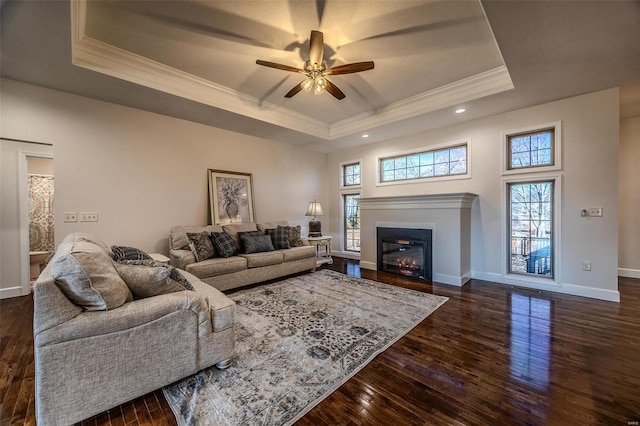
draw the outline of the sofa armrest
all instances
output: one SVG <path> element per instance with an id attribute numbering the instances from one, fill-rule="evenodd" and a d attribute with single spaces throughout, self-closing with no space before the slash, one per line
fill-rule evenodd
<path id="1" fill-rule="evenodd" d="M 169 249 L 170 261 L 170 265 L 180 269 L 184 270 L 187 265 L 197 262 L 192 251 L 188 250 L 180 249 Z"/>
<path id="2" fill-rule="evenodd" d="M 133 301 L 115 309 L 103 311 L 84 311 L 73 318 L 41 332 L 35 336 L 35 345 L 39 347 L 90 337 L 105 335 L 131 329 L 154 321 L 176 312 L 190 310 L 196 315 L 198 322 L 198 334 L 202 335 L 212 331 L 208 304 L 205 298 L 193 291 L 182 291 Z"/>
<path id="3" fill-rule="evenodd" d="M 191 283 L 196 291 L 208 301 L 210 311 L 212 327 L 214 332 L 218 332 L 234 326 L 235 322 L 235 302 L 217 289 L 197 279 L 192 281 L 187 274 L 194 278 L 196 277 L 183 271 L 183 274 Z"/>

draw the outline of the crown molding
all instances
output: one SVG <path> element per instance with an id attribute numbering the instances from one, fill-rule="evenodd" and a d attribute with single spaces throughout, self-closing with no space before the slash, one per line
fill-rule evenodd
<path id="1" fill-rule="evenodd" d="M 363 113 L 332 124 L 325 123 L 310 117 L 237 91 L 92 38 L 86 35 L 87 0 L 71 0 L 71 31 L 72 63 L 77 66 L 217 108 L 316 137 L 329 141 L 360 132 L 501 92 L 515 88 L 506 67 L 502 66 L 393 103 L 380 110 Z"/>
<path id="2" fill-rule="evenodd" d="M 406 119 L 494 94 L 515 88 L 505 65 L 496 68 L 396 102 L 389 105 L 376 113 L 370 112 L 361 114 L 332 124 L 330 131 L 330 139 L 335 139 L 374 128 L 383 125 Z"/>
<path id="3" fill-rule="evenodd" d="M 71 1 L 72 47 L 72 64 L 130 82 L 255 119 L 325 139 L 329 139 L 329 128 L 327 124 L 304 115 L 258 99 L 204 79 L 89 37 L 85 34 L 86 20 L 87 0 Z"/>

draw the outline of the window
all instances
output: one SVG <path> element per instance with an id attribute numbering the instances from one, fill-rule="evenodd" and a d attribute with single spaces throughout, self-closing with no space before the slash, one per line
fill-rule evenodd
<path id="1" fill-rule="evenodd" d="M 344 212 L 343 216 L 344 220 L 343 226 L 344 226 L 344 246 L 345 251 L 360 252 L 360 215 L 358 201 L 360 194 L 343 194 L 343 200 Z"/>
<path id="2" fill-rule="evenodd" d="M 510 170 L 516 169 L 554 165 L 554 128 L 547 129 L 508 136 L 508 163 L 507 168 Z"/>
<path id="3" fill-rule="evenodd" d="M 502 133 L 503 148 L 502 153 L 502 171 L 503 175 L 539 172 L 553 170 L 558 170 L 562 169 L 561 160 L 561 121 L 538 125 L 538 126 L 507 131 Z"/>
<path id="4" fill-rule="evenodd" d="M 342 166 L 343 175 L 342 184 L 343 187 L 355 186 L 359 186 L 361 183 L 360 166 L 360 162 L 356 163 L 347 164 Z"/>
<path id="5" fill-rule="evenodd" d="M 379 158 L 379 182 L 383 183 L 455 175 L 467 175 L 467 144 L 463 144 L 441 149 L 384 158 Z"/>
<path id="6" fill-rule="evenodd" d="M 543 181 L 513 182 L 507 184 L 508 200 L 509 233 L 508 254 L 508 273 L 531 275 L 548 278 L 554 278 L 553 224 L 554 210 L 554 194 L 555 180 L 541 180 Z"/>

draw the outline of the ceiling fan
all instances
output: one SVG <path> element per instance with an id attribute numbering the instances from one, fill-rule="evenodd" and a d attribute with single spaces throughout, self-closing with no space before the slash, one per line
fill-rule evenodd
<path id="1" fill-rule="evenodd" d="M 303 89 L 314 94 L 320 94 L 326 91 L 339 100 L 344 99 L 346 95 L 333 83 L 326 76 L 354 73 L 365 71 L 374 68 L 374 62 L 370 61 L 360 62 L 336 66 L 328 68 L 326 63 L 323 59 L 324 44 L 322 32 L 312 30 L 311 33 L 309 47 L 309 59 L 305 63 L 303 69 L 267 61 L 257 60 L 256 64 L 286 71 L 300 73 L 306 76 L 307 78 L 294 87 L 284 97 L 291 98 Z"/>

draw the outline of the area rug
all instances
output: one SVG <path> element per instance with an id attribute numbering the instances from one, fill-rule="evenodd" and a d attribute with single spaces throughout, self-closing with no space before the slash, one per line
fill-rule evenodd
<path id="1" fill-rule="evenodd" d="M 369 280 L 359 279 L 326 269 L 229 295 L 236 303 L 236 357 L 232 366 L 224 371 L 212 367 L 164 388 L 164 394 L 180 425 L 275 425 L 292 424 L 382 352 L 446 302 L 447 298 L 423 293 Z"/>

